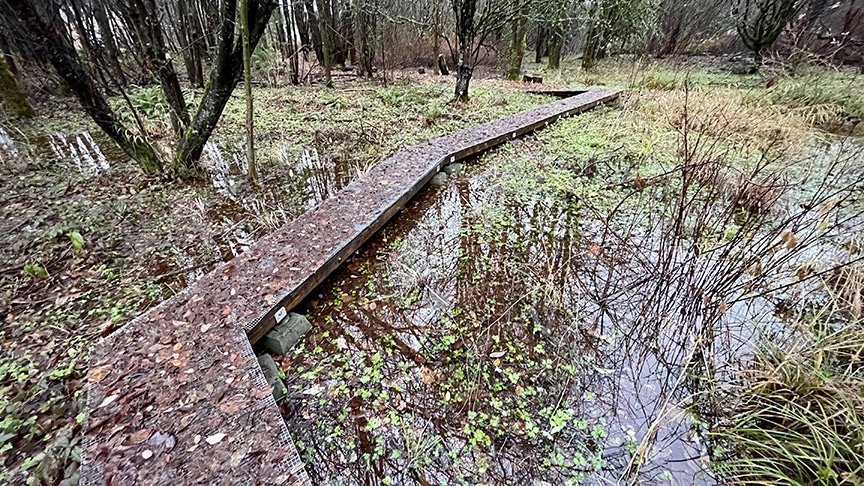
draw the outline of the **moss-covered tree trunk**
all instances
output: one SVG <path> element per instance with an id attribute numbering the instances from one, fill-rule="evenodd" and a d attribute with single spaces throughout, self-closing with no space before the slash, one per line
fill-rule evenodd
<path id="1" fill-rule="evenodd" d="M 592 24 L 587 33 L 585 43 L 583 50 L 582 63 L 582 70 L 590 70 L 594 68 L 597 59 L 599 46 L 601 39 L 600 29 L 595 23 Z"/>
<path id="2" fill-rule="evenodd" d="M 517 82 L 521 77 L 521 68 L 526 47 L 527 15 L 527 3 L 524 3 L 512 21 L 512 35 L 509 50 L 509 67 L 507 75 L 507 79 Z"/>
<path id="3" fill-rule="evenodd" d="M 146 141 L 132 133 L 118 120 L 94 81 L 92 76 L 78 56 L 61 23 L 48 21 L 41 14 L 42 8 L 38 7 L 34 0 L 17 0 L 13 2 L 4 2 L 10 8 L 0 8 L 0 16 L 4 16 L 8 25 L 18 25 L 16 34 L 19 40 L 26 43 L 28 49 L 35 58 L 48 61 L 79 101 L 86 112 L 103 131 L 110 137 L 129 155 L 137 161 L 146 172 L 157 173 L 162 170 L 162 162 L 155 151 Z M 22 23 L 17 19 L 28 19 Z"/>
<path id="4" fill-rule="evenodd" d="M 319 28 L 321 37 L 322 59 L 322 65 L 324 72 L 325 86 L 332 87 L 331 71 L 333 63 L 333 56 L 334 44 L 333 40 L 335 31 L 330 2 L 329 0 L 317 0 L 316 3 L 318 12 Z"/>
<path id="5" fill-rule="evenodd" d="M 235 30 L 236 0 L 222 0 L 220 13 L 222 22 L 218 38 L 216 58 L 199 107 L 189 126 L 185 131 L 175 154 L 174 171 L 181 176 L 198 171 L 198 161 L 206 143 L 213 131 L 231 95 L 243 73 L 243 59 L 241 43 L 235 39 Z M 276 6 L 275 0 L 249 0 L 249 12 L 250 24 L 249 41 L 250 53 L 254 51 L 264 32 L 270 17 Z"/>
<path id="6" fill-rule="evenodd" d="M 0 100 L 8 114 L 19 117 L 32 117 L 36 114 L 26 97 L 20 90 L 16 81 L 15 77 L 6 64 L 5 60 L 0 57 Z"/>

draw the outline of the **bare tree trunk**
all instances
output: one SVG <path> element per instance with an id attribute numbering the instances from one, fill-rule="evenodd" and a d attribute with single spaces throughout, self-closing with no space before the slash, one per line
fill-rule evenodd
<path id="1" fill-rule="evenodd" d="M 550 35 L 548 43 L 549 47 L 548 69 L 560 69 L 560 63 L 561 51 L 563 44 L 563 29 L 558 25 L 557 25 L 551 29 Z"/>
<path id="2" fill-rule="evenodd" d="M 599 56 L 600 44 L 602 41 L 602 27 L 598 26 L 602 19 L 593 19 L 586 35 L 585 45 L 583 49 L 582 64 L 582 70 L 589 70 L 594 68 L 596 61 Z M 594 14 L 596 15 L 596 10 L 594 10 Z"/>
<path id="3" fill-rule="evenodd" d="M 360 0 L 354 2 L 354 27 L 353 32 L 356 51 L 358 59 L 359 75 L 365 75 L 370 78 L 373 76 L 373 53 L 374 41 L 371 34 L 374 30 L 374 15 L 367 10 L 371 7 L 365 0 Z"/>
<path id="4" fill-rule="evenodd" d="M 288 60 L 290 71 L 290 81 L 292 85 L 299 85 L 300 81 L 299 59 L 299 55 L 298 45 L 296 37 L 298 30 L 294 24 L 297 18 L 295 10 L 298 7 L 292 3 L 288 12 L 286 11 L 284 2 L 287 0 L 279 0 L 279 5 L 284 22 L 285 35 L 288 46 Z M 299 49 L 302 49 L 302 43 Z"/>
<path id="5" fill-rule="evenodd" d="M 433 43 L 433 66 L 434 74 L 438 75 L 442 74 L 439 64 L 440 49 L 441 23 L 441 6 L 439 0 L 433 0 L 433 25 L 432 29 Z"/>
<path id="6" fill-rule="evenodd" d="M 307 23 L 309 30 L 310 39 L 313 49 L 315 52 L 318 63 L 322 65 L 324 64 L 323 44 L 322 31 L 320 27 L 320 23 L 319 14 L 315 12 L 315 8 L 313 4 L 313 0 L 304 0 L 304 6 L 307 16 Z"/>
<path id="7" fill-rule="evenodd" d="M 539 64 L 542 62 L 543 52 L 546 34 L 546 29 L 542 25 L 538 25 L 536 37 L 535 42 L 535 63 Z"/>
<path id="8" fill-rule="evenodd" d="M 291 4 L 290 8 L 299 39 L 300 43 L 300 48 L 303 53 L 304 61 L 308 61 L 308 52 L 313 48 L 310 39 L 310 32 L 309 27 L 310 23 L 305 8 L 305 2 L 302 0 L 291 0 Z"/>
<path id="9" fill-rule="evenodd" d="M 457 80 L 455 90 L 455 99 L 461 101 L 467 101 L 469 98 L 469 85 L 473 72 L 473 52 L 475 32 L 474 25 L 474 17 L 476 10 L 477 0 L 454 0 L 453 4 L 456 21 L 458 47 Z"/>
<path id="10" fill-rule="evenodd" d="M 121 4 L 121 11 L 127 22 L 135 31 L 140 48 L 143 53 L 146 68 L 157 77 L 164 93 L 168 107 L 173 130 L 178 135 L 182 135 L 183 131 L 189 124 L 189 116 L 185 101 L 173 64 L 167 54 L 157 8 L 153 0 L 134 0 L 130 4 Z"/>
<path id="11" fill-rule="evenodd" d="M 90 45 L 91 36 L 89 36 L 83 24 L 81 8 L 77 0 L 73 0 L 66 4 L 69 9 L 68 13 L 72 24 L 78 36 L 85 59 L 92 59 L 92 49 Z"/>
<path id="12" fill-rule="evenodd" d="M 328 87 L 332 87 L 331 71 L 333 62 L 333 31 L 334 31 L 330 6 L 330 0 L 316 0 L 318 11 L 319 28 L 321 37 L 322 56 L 325 84 Z"/>
<path id="13" fill-rule="evenodd" d="M 200 50 L 196 44 L 201 42 L 200 36 L 197 32 L 194 19 L 190 12 L 187 0 L 176 0 L 176 6 L 177 10 L 174 25 L 190 84 L 200 87 L 203 87 L 203 76 L 200 55 Z"/>
<path id="14" fill-rule="evenodd" d="M 199 108 L 192 121 L 184 133 L 176 152 L 174 168 L 175 172 L 182 174 L 197 171 L 197 163 L 205 145 L 217 123 L 231 94 L 242 76 L 243 70 L 242 48 L 239 47 L 234 35 L 234 20 L 236 12 L 236 0 L 222 0 L 221 11 L 222 26 L 219 30 L 219 40 L 215 62 Z M 254 51 L 264 32 L 270 17 L 277 4 L 271 0 L 248 0 L 250 24 L 249 41 L 250 53 Z"/>
<path id="15" fill-rule="evenodd" d="M 127 80 L 119 61 L 120 56 L 114 38 L 114 34 L 109 21 L 105 0 L 97 0 L 93 6 L 95 19 L 99 29 L 100 37 L 104 46 L 104 50 L 114 78 L 121 87 L 127 85 Z"/>
<path id="16" fill-rule="evenodd" d="M 62 26 L 55 22 L 48 21 L 40 15 L 40 9 L 30 0 L 0 0 L 0 16 L 8 16 L 5 20 L 10 25 L 19 26 L 16 34 L 26 42 L 29 50 L 39 59 L 49 61 L 95 123 L 130 156 L 140 163 L 145 172 L 158 173 L 162 168 L 161 160 L 151 146 L 142 139 L 133 135 L 128 129 L 119 122 L 105 99 L 94 82 L 92 76 L 81 62 L 71 42 Z M 18 19 L 28 19 L 19 23 Z"/>

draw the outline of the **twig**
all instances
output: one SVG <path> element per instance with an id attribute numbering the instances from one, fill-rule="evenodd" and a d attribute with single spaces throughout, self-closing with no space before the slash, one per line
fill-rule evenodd
<path id="1" fill-rule="evenodd" d="M 221 262 L 221 259 L 217 259 L 210 261 L 176 270 L 155 276 L 154 279 L 158 281 L 159 280 L 194 270 L 211 265 L 217 264 Z"/>

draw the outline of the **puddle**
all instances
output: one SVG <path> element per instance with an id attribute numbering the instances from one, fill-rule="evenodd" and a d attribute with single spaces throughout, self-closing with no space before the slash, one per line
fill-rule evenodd
<path id="1" fill-rule="evenodd" d="M 15 146 L 15 142 L 3 128 L 4 127 L 0 126 L 0 153 L 2 153 L 4 159 L 8 159 L 10 160 L 19 156 L 19 152 Z"/>
<path id="2" fill-rule="evenodd" d="M 296 146 L 286 143 L 272 147 L 266 147 L 258 153 L 258 169 L 260 178 L 257 185 L 249 184 L 246 179 L 247 169 L 245 147 L 242 143 L 230 143 L 218 144 L 211 141 L 205 145 L 203 161 L 207 171 L 211 186 L 228 201 L 207 212 L 207 218 L 228 229 L 221 234 L 214 236 L 224 260 L 229 260 L 249 247 L 254 241 L 290 221 L 340 190 L 356 176 L 345 165 L 337 162 L 313 148 Z"/>

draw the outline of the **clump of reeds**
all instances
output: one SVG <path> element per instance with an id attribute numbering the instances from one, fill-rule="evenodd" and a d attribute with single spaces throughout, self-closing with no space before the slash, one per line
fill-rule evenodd
<path id="1" fill-rule="evenodd" d="M 753 369 L 740 373 L 742 385 L 726 404 L 726 417 L 711 434 L 718 444 L 715 468 L 723 479 L 732 484 L 817 484 L 821 485 L 864 484 L 864 367 L 861 362 L 864 351 L 864 322 L 836 323 L 828 315 L 817 315 L 793 338 L 779 344 L 770 342 L 757 352 Z"/>

